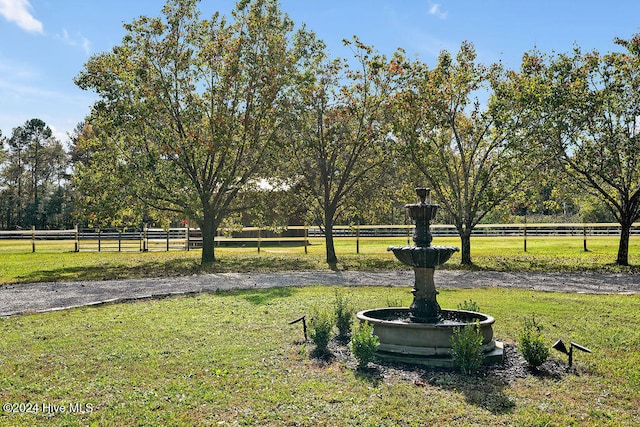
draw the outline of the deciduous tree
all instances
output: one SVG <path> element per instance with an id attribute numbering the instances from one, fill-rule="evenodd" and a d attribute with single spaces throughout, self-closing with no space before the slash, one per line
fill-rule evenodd
<path id="1" fill-rule="evenodd" d="M 445 50 L 441 53 L 433 70 L 417 60 L 412 64 L 411 77 L 403 91 L 396 96 L 395 103 L 398 118 L 394 131 L 406 161 L 413 162 L 423 175 L 426 185 L 433 189 L 433 196 L 453 221 L 461 240 L 463 264 L 471 264 L 470 241 L 473 229 L 487 214 L 517 190 L 543 159 L 529 139 L 505 85 L 506 77 L 504 69 L 498 63 L 488 67 L 476 62 L 476 53 L 472 44 L 464 41 L 455 57 Z"/>
<path id="2" fill-rule="evenodd" d="M 621 226 L 621 233 L 616 263 L 620 265 L 628 265 L 628 250 L 631 225 L 640 218 L 640 35 L 635 35 L 629 40 L 616 40 L 618 44 L 624 47 L 626 51 L 601 54 L 595 51 L 584 53 L 577 47 L 570 54 L 560 54 L 548 57 L 537 52 L 529 52 L 524 58 L 521 73 L 515 77 L 521 105 L 527 106 L 530 116 L 534 116 L 539 140 L 553 150 L 559 163 L 582 188 L 604 201 Z"/>
<path id="3" fill-rule="evenodd" d="M 229 19 L 215 13 L 210 19 L 200 19 L 196 0 L 169 0 L 163 9 L 163 18 L 142 17 L 124 26 L 128 33 L 112 51 L 92 57 L 76 80 L 80 87 L 97 91 L 99 98 L 88 120 L 101 146 L 111 154 L 112 160 L 102 164 L 94 161 L 80 171 L 81 176 L 95 172 L 114 176 L 126 194 L 159 212 L 171 212 L 195 221 L 203 233 L 202 263 L 215 261 L 214 240 L 217 227 L 237 206 L 238 197 L 258 177 L 268 175 L 273 151 L 278 149 L 277 131 L 283 123 L 282 102 L 291 87 L 291 77 L 305 52 L 304 45 L 295 42 L 305 37 L 303 31 L 294 34 L 294 23 L 282 13 L 276 0 L 240 1 Z"/>
<path id="4" fill-rule="evenodd" d="M 293 103 L 290 138 L 292 150 L 289 157 L 295 179 L 299 179 L 311 201 L 311 209 L 320 220 L 324 230 L 326 245 L 326 262 L 335 269 L 338 261 L 333 240 L 333 225 L 364 202 L 374 200 L 387 181 L 382 178 L 390 170 L 384 166 L 390 164 L 392 145 L 389 138 L 390 96 L 396 88 L 398 76 L 402 74 L 402 64 L 398 63 L 397 56 L 389 60 L 355 38 L 344 42 L 353 47 L 354 59 L 351 65 L 347 60 L 337 59 L 313 64 L 307 75 L 298 86 L 297 97 Z"/>

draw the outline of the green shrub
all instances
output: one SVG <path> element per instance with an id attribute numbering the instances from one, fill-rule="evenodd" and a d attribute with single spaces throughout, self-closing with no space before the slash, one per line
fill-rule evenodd
<path id="1" fill-rule="evenodd" d="M 484 360 L 482 349 L 482 335 L 480 332 L 479 322 L 477 321 L 473 324 L 469 324 L 463 327 L 455 328 L 451 339 L 452 355 L 455 365 L 459 367 L 464 374 L 468 374 L 478 369 L 482 364 Z"/>
<path id="2" fill-rule="evenodd" d="M 478 304 L 474 301 L 472 300 L 466 301 L 468 300 L 464 300 L 462 303 L 458 304 L 457 309 L 460 310 L 471 311 L 476 312 L 480 312 L 480 308 Z"/>
<path id="3" fill-rule="evenodd" d="M 338 290 L 336 290 L 335 295 L 334 310 L 335 308 L 335 323 L 338 330 L 338 337 L 346 337 L 349 335 L 353 321 L 354 310 L 348 298 L 347 298 Z"/>
<path id="4" fill-rule="evenodd" d="M 520 352 L 529 365 L 533 367 L 537 367 L 543 364 L 547 359 L 549 355 L 549 348 L 544 343 L 541 332 L 543 327 L 536 322 L 535 317 L 530 318 L 532 319 L 524 319 L 522 329 L 519 338 L 519 348 Z"/>
<path id="5" fill-rule="evenodd" d="M 373 335 L 373 326 L 366 322 L 362 322 L 353 325 L 351 340 L 349 343 L 349 349 L 357 360 L 359 369 L 366 367 L 369 362 L 373 360 L 376 349 L 379 344 L 379 340 L 377 336 Z"/>
<path id="6" fill-rule="evenodd" d="M 332 337 L 332 331 L 334 324 L 334 317 L 325 309 L 316 309 L 311 318 L 309 324 L 309 333 L 310 337 L 316 346 L 316 350 L 321 353 L 328 353 L 328 344 Z"/>

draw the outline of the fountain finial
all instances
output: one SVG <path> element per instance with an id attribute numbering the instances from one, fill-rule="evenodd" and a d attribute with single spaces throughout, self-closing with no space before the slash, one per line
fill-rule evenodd
<path id="1" fill-rule="evenodd" d="M 430 192 L 430 188 L 420 187 L 416 188 L 415 187 L 415 191 L 420 200 L 421 205 L 426 203 L 426 199 Z"/>

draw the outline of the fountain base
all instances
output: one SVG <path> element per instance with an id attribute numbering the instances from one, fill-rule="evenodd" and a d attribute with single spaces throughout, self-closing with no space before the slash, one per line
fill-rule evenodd
<path id="1" fill-rule="evenodd" d="M 362 311 L 357 313 L 358 320 L 369 322 L 373 327 L 373 332 L 378 338 L 380 343 L 376 352 L 377 357 L 384 360 L 441 367 L 453 367 L 454 363 L 451 354 L 451 339 L 455 329 L 478 321 L 483 338 L 482 347 L 486 363 L 500 363 L 503 359 L 503 343 L 494 341 L 492 325 L 495 321 L 493 317 L 482 313 L 460 310 L 441 310 L 441 320 L 436 323 L 420 323 L 411 321 L 411 308 L 382 308 Z"/>

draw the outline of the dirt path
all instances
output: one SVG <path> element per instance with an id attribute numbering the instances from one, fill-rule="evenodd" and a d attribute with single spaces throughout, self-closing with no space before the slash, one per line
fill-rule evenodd
<path id="1" fill-rule="evenodd" d="M 413 271 L 395 271 L 372 272 L 346 271 L 341 272 L 317 271 L 253 273 L 222 273 L 169 278 L 47 283 L 37 283 L 0 286 L 0 316 L 10 316 L 33 312 L 40 312 L 129 300 L 195 293 L 239 289 L 264 288 L 286 286 L 331 285 L 358 286 L 401 286 L 412 287 Z M 437 288 L 474 288 L 481 287 L 518 288 L 545 291 L 599 293 L 619 293 L 640 294 L 640 276 L 619 274 L 571 273 L 517 273 L 450 271 L 442 270 L 435 273 Z"/>

